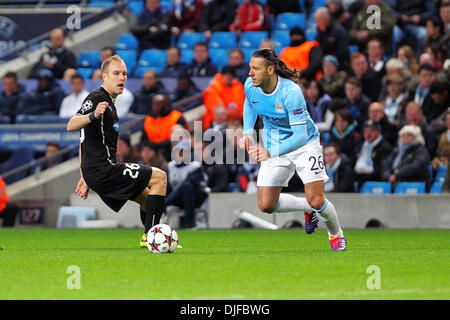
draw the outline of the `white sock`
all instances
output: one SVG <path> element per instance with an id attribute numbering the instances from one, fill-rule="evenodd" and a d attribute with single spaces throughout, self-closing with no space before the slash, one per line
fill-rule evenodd
<path id="1" fill-rule="evenodd" d="M 284 212 L 305 211 L 309 213 L 309 212 L 314 211 L 313 210 L 306 200 L 306 198 L 296 197 L 290 194 L 284 193 L 280 193 L 279 200 L 276 208 L 274 212 L 275 212 L 279 213 Z"/>
<path id="2" fill-rule="evenodd" d="M 343 232 L 340 226 L 339 222 L 334 205 L 329 201 L 326 199 L 323 207 L 319 210 L 313 209 L 317 214 L 319 219 L 324 222 L 325 225 L 328 231 L 329 237 L 330 238 L 336 236 L 343 236 Z"/>

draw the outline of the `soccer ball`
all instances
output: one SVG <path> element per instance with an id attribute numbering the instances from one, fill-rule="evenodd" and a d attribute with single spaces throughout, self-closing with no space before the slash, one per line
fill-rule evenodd
<path id="1" fill-rule="evenodd" d="M 149 231 L 147 235 L 147 246 L 151 253 L 172 253 L 176 250 L 178 243 L 178 236 L 176 231 L 166 224 L 159 224 L 152 227 Z"/>

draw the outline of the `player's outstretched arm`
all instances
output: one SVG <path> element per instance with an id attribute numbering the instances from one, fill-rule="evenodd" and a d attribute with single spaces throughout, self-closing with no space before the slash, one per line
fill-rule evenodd
<path id="1" fill-rule="evenodd" d="M 68 123 L 67 126 L 67 131 L 76 131 L 81 129 L 85 127 L 90 123 L 101 117 L 104 113 L 108 107 L 108 102 L 99 102 L 94 112 L 88 113 L 90 114 L 82 115 L 78 114 L 71 118 Z"/>

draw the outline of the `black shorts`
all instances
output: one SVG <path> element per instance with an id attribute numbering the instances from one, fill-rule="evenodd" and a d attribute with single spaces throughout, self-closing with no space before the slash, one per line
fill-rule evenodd
<path id="1" fill-rule="evenodd" d="M 114 164 L 108 163 L 97 166 L 82 168 L 83 177 L 89 187 L 96 192 L 109 207 L 117 213 L 128 200 L 133 200 L 143 192 L 147 187 L 152 174 L 152 167 L 133 163 L 116 163 Z"/>

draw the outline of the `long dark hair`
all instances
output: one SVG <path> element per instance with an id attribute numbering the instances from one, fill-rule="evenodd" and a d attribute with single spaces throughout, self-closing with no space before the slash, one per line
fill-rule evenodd
<path id="1" fill-rule="evenodd" d="M 300 79 L 300 71 L 297 69 L 290 69 L 282 60 L 281 61 L 273 49 L 266 48 L 262 48 L 255 51 L 252 55 L 252 57 L 259 58 L 263 58 L 266 66 L 274 66 L 275 70 L 275 73 L 281 77 L 289 79 L 297 83 Z"/>

